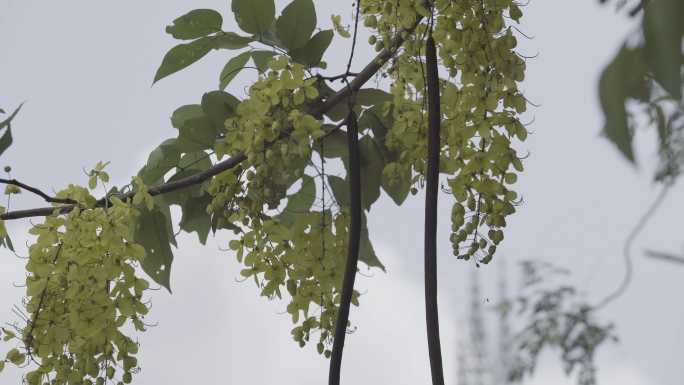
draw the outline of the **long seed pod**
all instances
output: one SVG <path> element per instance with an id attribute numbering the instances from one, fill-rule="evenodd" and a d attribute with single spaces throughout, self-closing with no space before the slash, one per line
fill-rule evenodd
<path id="1" fill-rule="evenodd" d="M 433 385 L 444 385 L 444 381 L 440 341 L 437 295 L 437 209 L 439 181 L 440 131 L 440 102 L 438 69 L 435 43 L 431 33 L 426 42 L 426 64 L 428 107 L 428 145 L 426 183 L 425 224 L 424 256 L 425 282 L 426 324 L 430 365 Z"/>
<path id="2" fill-rule="evenodd" d="M 354 112 L 350 111 L 347 120 L 347 130 L 349 161 L 349 167 L 348 174 L 350 190 L 350 220 L 348 236 L 348 250 L 342 288 L 340 305 L 335 330 L 329 373 L 329 385 L 340 385 L 341 364 L 350 308 L 356 274 L 359 251 L 361 228 L 361 216 L 362 212 L 361 203 L 360 158 L 358 143 L 358 134 L 357 119 Z"/>

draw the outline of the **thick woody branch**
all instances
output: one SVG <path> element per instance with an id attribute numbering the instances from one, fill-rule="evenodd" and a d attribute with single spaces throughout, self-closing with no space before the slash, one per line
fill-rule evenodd
<path id="1" fill-rule="evenodd" d="M 352 81 L 345 87 L 329 97 L 311 111 L 312 116 L 322 120 L 324 114 L 348 97 L 351 92 L 356 92 L 381 69 L 384 64 L 394 55 L 404 42 L 403 34 L 411 33 L 417 26 L 418 21 L 413 27 L 397 35 L 393 40 L 390 48 L 382 51 L 358 73 Z M 236 166 L 248 158 L 242 153 L 238 153 L 227 159 L 218 163 L 206 170 L 185 178 L 151 187 L 148 191 L 153 196 L 167 193 L 202 183 L 219 174 Z M 62 214 L 70 212 L 75 207 L 74 203 L 62 206 L 46 207 L 11 211 L 0 215 L 0 220 L 8 220 L 51 215 L 57 210 Z M 109 198 L 105 197 L 98 201 L 98 206 L 103 207 Z M 123 196 L 124 199 L 132 197 L 132 192 Z"/>
<path id="2" fill-rule="evenodd" d="M 148 191 L 150 195 L 154 196 L 163 194 L 178 190 L 202 183 L 205 181 L 222 172 L 233 168 L 246 159 L 245 154 L 238 154 L 224 161 L 220 162 L 206 170 L 178 180 L 177 181 L 165 183 L 157 186 L 150 187 Z M 57 210 L 62 214 L 70 212 L 76 205 L 73 204 L 63 206 L 36 208 L 32 209 L 11 211 L 4 214 L 0 215 L 0 219 L 5 220 L 17 219 L 31 217 L 52 215 Z M 100 207 L 104 206 L 109 198 L 101 198 L 96 204 Z M 126 194 L 122 197 L 124 200 L 132 197 L 135 193 L 131 192 Z"/>

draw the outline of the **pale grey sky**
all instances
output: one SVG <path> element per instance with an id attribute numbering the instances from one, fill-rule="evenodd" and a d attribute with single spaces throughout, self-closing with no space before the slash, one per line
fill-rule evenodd
<path id="1" fill-rule="evenodd" d="M 154 72 L 173 40 L 164 33 L 164 25 L 192 8 L 214 8 L 224 13 L 224 29 L 236 30 L 227 0 L 76 1 L 1 0 L 0 27 L 0 106 L 7 109 L 28 101 L 14 125 L 15 144 L 3 156 L 0 165 L 12 164 L 14 176 L 29 184 L 58 189 L 71 182 L 86 183 L 82 170 L 101 160 L 112 162 L 109 168 L 114 182 L 124 182 L 141 167 L 151 149 L 175 133 L 167 118 L 178 105 L 198 102 L 203 92 L 216 88 L 219 71 L 232 52 L 213 53 L 190 69 L 150 86 Z M 527 79 L 523 87 L 529 99 L 542 106 L 531 111 L 533 135 L 519 149 L 531 152 L 518 188 L 526 202 L 510 222 L 506 240 L 497 257 L 515 260 L 538 257 L 572 269 L 575 282 L 586 292 L 588 300 L 597 301 L 617 286 L 624 272 L 620 251 L 624 238 L 658 190 L 649 180 L 656 156 L 651 133 L 640 133 L 637 139 L 641 166 L 636 170 L 624 162 L 610 144 L 598 137 L 602 119 L 596 95 L 598 73 L 634 25 L 608 8 L 599 8 L 596 1 L 533 0 L 525 9 L 522 30 L 535 39 L 521 42 L 523 54 L 540 56 L 529 62 Z M 160 324 L 141 336 L 140 372 L 135 384 L 239 383 L 244 384 L 322 384 L 327 378 L 327 361 L 318 357 L 313 346 L 301 350 L 289 337 L 290 321 L 281 303 L 262 300 L 251 282 L 236 283 L 240 267 L 233 256 L 218 249 L 228 244 L 228 234 L 221 234 L 205 247 L 199 247 L 194 236 L 181 235 L 172 274 L 173 296 L 161 291 L 153 293 L 151 319 Z M 343 383 L 425 384 L 429 382 L 422 299 L 422 200 L 419 195 L 398 209 L 386 197 L 371 211 L 369 223 L 372 240 L 389 273 L 372 270 L 370 278 L 360 277 L 358 286 L 365 294 L 351 317 L 358 330 L 347 339 L 343 369 Z M 682 185 L 678 185 L 635 245 L 635 280 L 626 295 L 601 313 L 605 320 L 615 321 L 621 342 L 598 352 L 600 385 L 679 385 L 684 373 L 679 357 L 684 354 L 684 314 L 674 294 L 683 289 L 684 268 L 647 260 L 638 252 L 647 246 L 681 253 L 684 240 L 681 233 Z M 469 266 L 450 255 L 448 214 L 442 216 L 440 239 L 440 311 L 447 382 L 455 385 L 456 339 L 463 334 L 456 322 L 466 314 Z M 23 291 L 10 283 L 23 281 L 23 261 L 0 249 L 0 321 L 14 320 L 10 307 L 19 302 Z M 569 384 L 557 359 L 545 356 L 533 384 Z M 341 1 L 317 1 L 320 26 L 329 26 L 328 14 L 337 13 L 349 20 L 351 5 Z M 337 38 L 327 62 L 339 67 L 346 57 L 350 41 Z M 480 270 L 488 296 L 494 296 L 498 260 Z M 24 245 L 28 220 L 8 224 L 16 244 Z M 20 374 L 10 369 L 0 374 L 0 385 L 18 384 Z M 373 51 L 361 43 L 356 64 L 366 63 Z M 41 203 L 25 196 L 12 207 L 28 207 Z M 249 78 L 243 77 L 231 87 L 240 96 Z M 450 201 L 442 196 L 443 213 L 449 213 Z"/>

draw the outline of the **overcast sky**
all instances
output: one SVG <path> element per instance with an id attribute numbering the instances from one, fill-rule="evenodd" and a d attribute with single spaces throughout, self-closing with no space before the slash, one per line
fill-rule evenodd
<path id="1" fill-rule="evenodd" d="M 176 135 L 168 120 L 171 112 L 180 105 L 198 102 L 203 92 L 217 88 L 218 73 L 232 52 L 214 52 L 190 69 L 150 86 L 155 70 L 173 41 L 164 32 L 164 25 L 192 8 L 214 8 L 224 13 L 224 30 L 237 30 L 226 0 L 73 1 L 0 0 L 0 106 L 8 110 L 28 100 L 13 126 L 15 143 L 4 155 L 0 165 L 11 164 L 18 179 L 49 190 L 87 181 L 82 172 L 101 160 L 112 161 L 109 170 L 115 182 L 126 183 L 160 141 Z M 537 258 L 570 268 L 589 302 L 596 302 L 620 284 L 624 268 L 620 252 L 624 238 L 659 190 L 650 180 L 655 163 L 654 136 L 648 133 L 637 134 L 640 168 L 629 166 L 599 134 L 602 120 L 595 90 L 599 72 L 635 24 L 594 1 L 533 0 L 526 8 L 521 30 L 534 39 L 522 42 L 521 54 L 539 57 L 529 62 L 524 89 L 528 98 L 540 106 L 530 113 L 532 136 L 519 148 L 530 153 L 519 187 L 526 203 L 509 223 L 506 240 L 493 264 L 478 270 L 485 287 L 482 300 L 494 296 L 500 258 L 513 270 L 515 260 Z M 194 236 L 181 235 L 172 272 L 173 296 L 161 291 L 153 293 L 150 319 L 159 324 L 141 337 L 140 372 L 135 384 L 325 384 L 328 362 L 316 354 L 314 345 L 301 350 L 290 338 L 291 323 L 283 302 L 269 302 L 259 297 L 252 282 L 236 283 L 240 267 L 232 254 L 218 250 L 228 244 L 229 234 L 223 233 L 202 248 Z M 356 281 L 363 294 L 360 307 L 352 310 L 351 319 L 359 329 L 346 340 L 343 384 L 429 384 L 422 296 L 422 194 L 398 208 L 385 196 L 372 210 L 369 221 L 372 241 L 388 272 L 370 271 Z M 679 385 L 684 377 L 684 313 L 676 294 L 684 289 L 684 268 L 645 259 L 641 251 L 647 247 L 681 253 L 684 245 L 681 230 L 682 188 L 679 184 L 635 244 L 635 278 L 626 295 L 600 313 L 603 320 L 616 322 L 620 343 L 598 351 L 600 385 Z M 455 385 L 457 340 L 465 335 L 457 322 L 465 317 L 470 266 L 451 257 L 449 215 L 440 220 L 440 310 L 446 381 Z M 0 321 L 14 321 L 10 306 L 19 303 L 23 290 L 11 284 L 24 281 L 23 261 L 3 249 L 0 253 Z M 532 384 L 570 384 L 553 355 L 544 357 Z M 352 5 L 339 1 L 317 1 L 320 27 L 329 28 L 331 11 L 350 20 Z M 351 41 L 337 38 L 326 60 L 334 64 L 344 62 Z M 27 220 L 8 224 L 20 254 L 25 254 Z M 0 385 L 18 384 L 19 373 L 8 369 L 0 375 Z M 356 59 L 357 68 L 370 59 L 372 50 L 362 44 Z M 11 208 L 28 208 L 41 202 L 23 195 Z M 249 78 L 238 78 L 231 91 L 240 97 Z M 440 197 L 444 213 L 451 212 L 449 196 Z"/>

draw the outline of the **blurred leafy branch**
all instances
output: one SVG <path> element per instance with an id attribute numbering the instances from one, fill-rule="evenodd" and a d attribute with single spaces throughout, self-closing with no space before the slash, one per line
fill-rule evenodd
<path id="1" fill-rule="evenodd" d="M 614 2 L 619 11 L 626 10 L 629 16 L 639 20 L 638 28 L 627 37 L 614 57 L 602 72 L 599 83 L 599 97 L 605 120 L 603 134 L 632 165 L 637 163 L 634 148 L 634 135 L 640 129 L 657 131 L 659 166 L 654 175 L 654 180 L 665 185 L 665 189 L 630 234 L 626 243 L 624 253 L 627 269 L 626 277 L 619 289 L 595 306 L 580 299 L 576 288 L 571 285 L 548 285 L 554 276 L 567 273 L 543 263 L 527 262 L 523 264 L 525 284 L 516 298 L 501 305 L 500 312 L 514 312 L 524 319 L 524 328 L 513 338 L 516 348 L 509 376 L 510 381 L 519 381 L 534 372 L 540 354 L 546 350 L 559 349 L 566 373 L 570 374 L 578 368 L 578 385 L 591 385 L 596 383 L 595 351 L 605 342 L 617 340 L 612 323 L 604 324 L 597 321 L 597 311 L 623 293 L 631 278 L 631 261 L 629 251 L 632 242 L 653 212 L 662 201 L 667 190 L 681 173 L 684 162 L 684 104 L 682 98 L 682 69 L 684 62 L 682 51 L 684 32 L 684 2 L 677 0 L 643 0 L 635 1 L 622 0 Z M 650 250 L 648 256 L 678 262 L 682 258 Z"/>
<path id="2" fill-rule="evenodd" d="M 655 128 L 659 139 L 659 152 L 660 166 L 655 175 L 655 179 L 660 182 L 670 181 L 679 175 L 684 161 L 684 105 L 682 101 L 682 39 L 684 35 L 684 2 L 677 0 L 627 1 L 617 1 L 618 9 L 627 8 L 632 17 L 639 19 L 638 28 L 626 38 L 619 51 L 603 71 L 599 83 L 600 100 L 605 118 L 603 133 L 630 162 L 636 163 L 633 140 L 636 131 L 642 127 Z"/>
<path id="3" fill-rule="evenodd" d="M 578 385 L 596 385 L 596 375 L 595 352 L 606 342 L 617 341 L 613 323 L 599 323 L 593 306 L 586 302 L 575 287 L 567 282 L 558 284 L 558 280 L 569 275 L 569 271 L 544 262 L 527 260 L 521 263 L 522 277 L 522 287 L 513 299 L 503 299 L 496 309 L 506 317 L 513 313 L 523 326 L 512 336 L 513 351 L 511 363 L 508 369 L 508 380 L 512 382 L 520 382 L 526 377 L 534 374 L 540 355 L 546 351 L 560 351 L 560 356 L 566 375 L 571 376 L 576 370 Z"/>

